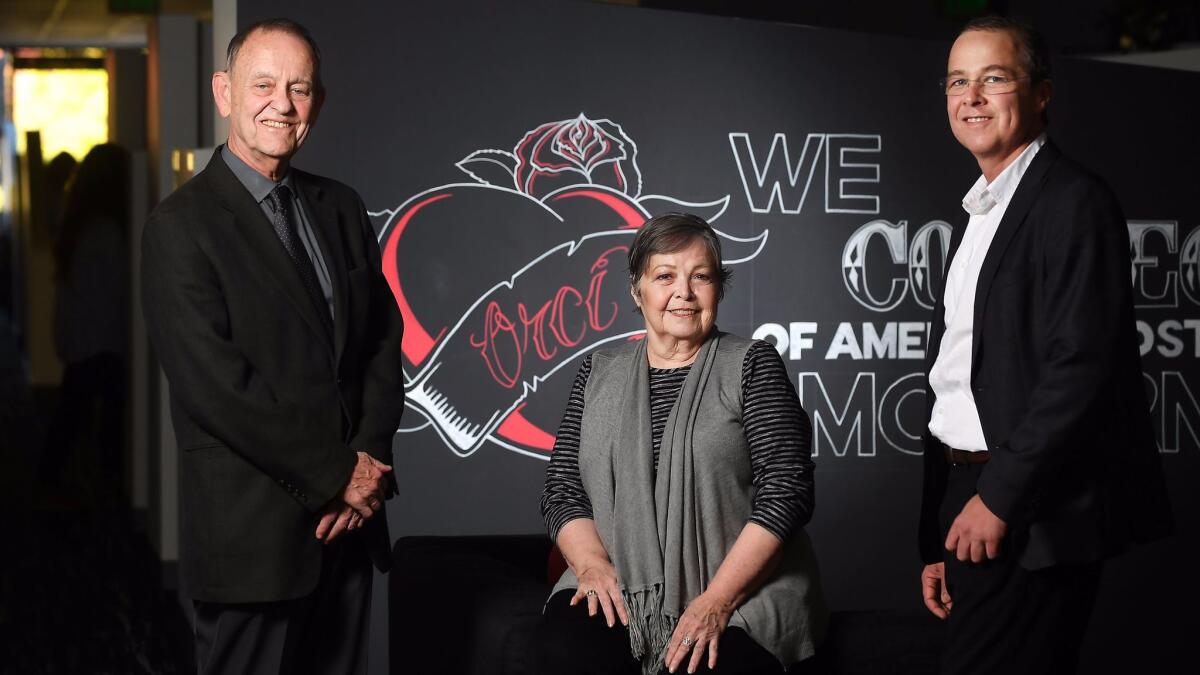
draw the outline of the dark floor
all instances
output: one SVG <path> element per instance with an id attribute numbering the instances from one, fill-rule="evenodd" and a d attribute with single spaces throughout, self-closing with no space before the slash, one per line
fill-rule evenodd
<path id="1" fill-rule="evenodd" d="M 55 391 L 29 391 L 23 383 L 19 367 L 0 362 L 0 513 L 5 515 L 0 560 L 0 673 L 42 674 L 133 673 L 193 673 L 190 625 L 174 592 L 163 589 L 161 568 L 146 536 L 134 524 L 134 517 L 119 491 L 101 489 L 95 451 L 85 431 L 74 448 L 61 481 L 53 487 L 33 479 L 48 416 L 55 401 Z"/>

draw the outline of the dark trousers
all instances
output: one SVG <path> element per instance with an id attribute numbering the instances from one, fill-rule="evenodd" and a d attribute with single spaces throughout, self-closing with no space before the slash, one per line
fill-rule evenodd
<path id="1" fill-rule="evenodd" d="M 1010 540 L 1002 541 L 999 558 L 981 563 L 961 562 L 948 552 L 945 559 L 946 583 L 954 605 L 947 623 L 947 636 L 942 659 L 942 675 L 971 674 L 1066 675 L 1077 671 L 1079 652 L 1099 584 L 1101 564 L 1065 565 L 1028 571 L 1018 564 Z M 985 464 L 952 467 L 940 515 L 943 537 L 966 502 L 975 495 L 977 482 Z"/>
<path id="2" fill-rule="evenodd" d="M 38 478 L 45 483 L 55 484 L 62 480 L 64 467 L 69 463 L 76 439 L 91 436 L 90 429 L 95 428 L 95 450 L 98 454 L 101 479 L 117 493 L 122 488 L 122 432 L 125 395 L 125 366 L 122 358 L 114 354 L 99 354 L 76 363 L 68 363 L 65 367 L 49 429 L 39 457 Z"/>
<path id="3" fill-rule="evenodd" d="M 324 555 L 319 583 L 314 592 L 300 599 L 276 602 L 232 604 L 194 601 L 197 675 L 235 674 L 276 675 L 296 673 L 365 674 L 367 670 L 367 642 L 373 569 L 362 544 L 355 535 L 349 534 L 329 545 Z"/>
<path id="4" fill-rule="evenodd" d="M 571 608 L 569 601 L 575 591 L 565 590 L 554 595 L 548 603 L 534 638 L 533 672 L 540 675 L 640 675 L 640 663 L 631 656 L 628 630 L 618 622 L 612 629 L 608 627 L 602 614 L 592 617 L 587 615 L 587 605 L 584 601 Z M 718 661 L 716 669 L 708 670 L 706 657 L 696 673 L 723 675 L 780 675 L 783 669 L 779 661 L 739 628 L 727 628 L 721 636 L 718 647 Z M 676 673 L 686 673 L 688 661 L 684 661 Z"/>

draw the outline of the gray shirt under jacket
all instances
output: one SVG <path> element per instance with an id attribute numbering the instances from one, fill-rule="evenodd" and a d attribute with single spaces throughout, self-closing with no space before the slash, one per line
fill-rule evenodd
<path id="1" fill-rule="evenodd" d="M 297 234 L 314 266 L 318 283 L 328 306 L 331 319 L 334 315 L 332 280 L 316 238 L 303 198 L 291 179 L 290 170 L 277 184 L 251 167 L 233 153 L 226 144 L 219 149 L 222 157 L 237 179 L 250 193 L 262 209 L 269 222 L 273 221 L 274 215 L 270 205 L 266 200 L 267 196 L 280 184 L 287 186 L 290 190 L 292 202 L 292 211 L 296 216 Z"/>

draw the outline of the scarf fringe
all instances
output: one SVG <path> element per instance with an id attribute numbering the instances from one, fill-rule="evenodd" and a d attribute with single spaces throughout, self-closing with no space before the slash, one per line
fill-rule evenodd
<path id="1" fill-rule="evenodd" d="M 662 583 L 657 583 L 643 589 L 632 592 L 626 590 L 621 593 L 630 617 L 629 631 L 632 656 L 640 660 L 643 675 L 655 675 L 663 668 L 666 650 L 677 623 L 677 618 L 666 615 L 663 611 L 664 591 Z"/>

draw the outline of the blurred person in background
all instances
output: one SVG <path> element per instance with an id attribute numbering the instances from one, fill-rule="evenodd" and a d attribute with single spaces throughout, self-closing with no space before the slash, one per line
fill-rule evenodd
<path id="1" fill-rule="evenodd" d="M 46 164 L 44 174 L 45 180 L 47 211 L 47 225 L 56 240 L 60 237 L 66 189 L 79 163 L 71 154 L 61 151 Z"/>
<path id="2" fill-rule="evenodd" d="M 54 320 L 55 349 L 64 366 L 57 404 L 40 454 L 38 476 L 44 484 L 61 484 L 75 444 L 85 430 L 98 452 L 101 483 L 108 490 L 121 490 L 121 445 L 125 391 L 125 368 L 129 337 L 129 155 L 125 149 L 109 143 L 92 147 L 68 182 L 62 207 L 62 218 L 54 251 L 57 287 Z"/>

